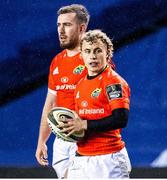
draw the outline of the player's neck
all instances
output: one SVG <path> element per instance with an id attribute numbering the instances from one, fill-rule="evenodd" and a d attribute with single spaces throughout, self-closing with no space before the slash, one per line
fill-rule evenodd
<path id="1" fill-rule="evenodd" d="M 67 56 L 71 57 L 74 56 L 80 52 L 79 46 L 73 49 L 66 49 L 67 55 Z"/>

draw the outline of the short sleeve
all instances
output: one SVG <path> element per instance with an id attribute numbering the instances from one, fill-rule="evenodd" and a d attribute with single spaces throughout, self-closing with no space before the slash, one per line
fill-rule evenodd
<path id="1" fill-rule="evenodd" d="M 115 78 L 115 79 L 110 82 L 109 82 L 105 85 L 105 89 L 106 95 L 108 99 L 109 103 L 110 106 L 112 111 L 115 109 L 122 108 L 124 108 L 129 109 L 130 107 L 130 90 L 129 86 L 126 81 L 118 78 Z"/>

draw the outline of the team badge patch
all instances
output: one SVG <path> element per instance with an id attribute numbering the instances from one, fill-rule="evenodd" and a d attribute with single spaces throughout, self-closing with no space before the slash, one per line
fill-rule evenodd
<path id="1" fill-rule="evenodd" d="M 107 89 L 106 87 L 107 94 L 110 100 L 118 98 L 121 98 L 122 96 L 122 89 L 121 84 L 115 84 L 107 86 Z"/>
<path id="2" fill-rule="evenodd" d="M 91 97 L 96 98 L 100 95 L 101 91 L 101 88 L 97 88 L 92 92 Z"/>
<path id="3" fill-rule="evenodd" d="M 80 65 L 76 67 L 73 71 L 74 74 L 81 74 L 85 68 L 85 66 L 84 65 Z"/>

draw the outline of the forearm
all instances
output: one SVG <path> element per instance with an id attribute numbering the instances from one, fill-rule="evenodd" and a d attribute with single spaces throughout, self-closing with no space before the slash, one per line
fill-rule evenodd
<path id="1" fill-rule="evenodd" d="M 68 132 L 68 136 L 75 132 L 77 132 L 83 130 L 94 132 L 92 131 L 101 132 L 123 128 L 127 125 L 128 120 L 128 116 L 129 110 L 127 109 L 121 108 L 112 111 L 112 115 L 109 116 L 101 119 L 95 120 L 82 120 L 75 112 L 75 119 L 71 121 L 67 120 L 62 120 L 63 123 L 62 123 L 56 126 L 61 129 L 61 132 Z"/>
<path id="2" fill-rule="evenodd" d="M 55 97 L 49 93 L 48 92 L 47 96 L 44 106 L 42 113 L 40 127 L 39 134 L 38 143 L 46 143 L 49 137 L 50 137 L 51 131 L 48 125 L 47 118 L 47 116 L 50 111 L 54 106 L 55 108 Z"/>
<path id="3" fill-rule="evenodd" d="M 47 118 L 47 113 L 49 112 L 49 108 L 46 112 L 46 110 L 43 111 L 41 119 L 40 128 L 39 133 L 39 137 L 38 142 L 41 142 L 46 143 L 51 133 L 51 131 L 48 125 Z"/>
<path id="4" fill-rule="evenodd" d="M 120 108 L 121 109 L 117 109 L 112 112 L 112 115 L 98 120 L 87 120 L 87 130 L 90 131 L 97 131 L 101 132 L 106 131 L 118 129 L 126 127 L 128 120 L 128 115 L 129 111 L 128 109 Z"/>

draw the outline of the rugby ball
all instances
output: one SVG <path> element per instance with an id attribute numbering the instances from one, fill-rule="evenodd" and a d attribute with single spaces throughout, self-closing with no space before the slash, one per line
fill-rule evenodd
<path id="1" fill-rule="evenodd" d="M 73 111 L 72 111 L 69 109 L 61 107 L 56 107 L 52 109 L 48 114 L 47 119 L 49 126 L 54 134 L 60 138 L 61 138 L 66 141 L 71 142 L 76 142 L 82 139 L 84 135 L 84 130 L 82 131 L 76 132 L 71 135 L 67 137 L 65 133 L 60 132 L 60 129 L 56 126 L 62 122 L 59 120 L 68 119 L 74 119 L 75 116 L 74 115 Z"/>

